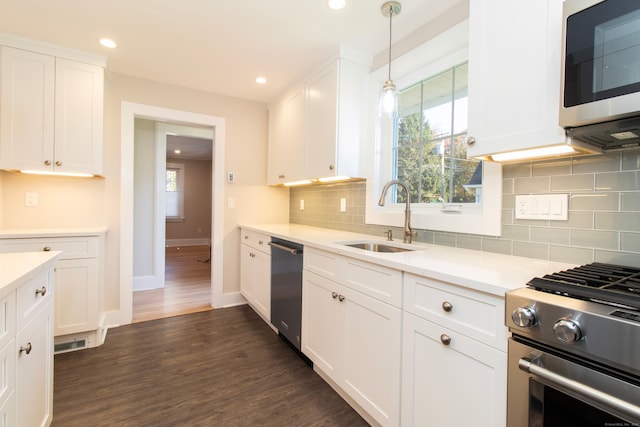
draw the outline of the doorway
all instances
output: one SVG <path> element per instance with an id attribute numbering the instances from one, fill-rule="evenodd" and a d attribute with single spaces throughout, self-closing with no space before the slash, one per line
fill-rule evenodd
<path id="1" fill-rule="evenodd" d="M 132 184 L 134 179 L 135 118 L 139 118 L 162 122 L 178 123 L 199 127 L 208 127 L 213 129 L 214 139 L 212 169 L 212 182 L 213 194 L 211 199 L 212 211 L 216 213 L 212 216 L 211 231 L 211 306 L 215 308 L 234 303 L 235 301 L 225 302 L 223 291 L 223 242 L 224 210 L 222 209 L 224 193 L 224 158 L 225 124 L 224 118 L 134 103 L 122 102 L 121 117 L 121 136 L 122 140 L 121 159 L 121 179 L 120 192 L 121 196 L 120 249 L 120 301 L 118 319 L 111 319 L 110 324 L 128 324 L 132 323 L 134 268 L 133 258 L 134 250 L 134 193 Z M 161 241 L 164 247 L 164 238 L 160 240 L 155 231 L 154 249 L 158 247 L 157 242 Z M 158 231 L 165 228 L 155 227 Z"/>
<path id="2" fill-rule="evenodd" d="M 213 143 L 213 129 L 208 126 L 197 126 L 135 118 L 134 157 L 134 245 L 133 322 L 145 321 L 211 309 L 211 250 Z"/>

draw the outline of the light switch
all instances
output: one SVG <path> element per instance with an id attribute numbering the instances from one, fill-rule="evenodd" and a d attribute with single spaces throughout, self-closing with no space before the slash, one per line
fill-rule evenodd
<path id="1" fill-rule="evenodd" d="M 27 192 L 25 195 L 25 205 L 28 207 L 34 207 L 38 206 L 38 194 L 34 192 Z"/>
<path id="2" fill-rule="evenodd" d="M 538 195 L 516 195 L 515 212 L 515 219 L 521 219 L 548 220 L 568 220 L 568 194 L 540 194 Z"/>
<path id="3" fill-rule="evenodd" d="M 235 199 L 234 197 L 230 197 L 229 196 L 227 205 L 228 209 L 234 209 L 235 207 Z"/>

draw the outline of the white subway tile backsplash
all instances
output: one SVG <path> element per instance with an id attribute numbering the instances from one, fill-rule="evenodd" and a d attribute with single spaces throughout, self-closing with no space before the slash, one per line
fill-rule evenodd
<path id="1" fill-rule="evenodd" d="M 509 254 L 531 258 L 582 264 L 595 261 L 634 265 L 640 265 L 640 149 L 601 155 L 531 162 L 503 166 L 502 234 L 499 238 L 425 230 L 417 230 L 416 241 L 483 251 Z M 402 235 L 402 228 L 365 224 L 366 187 L 364 181 L 350 183 L 290 188 L 290 222 L 380 236 L 385 231 L 391 228 L 397 241 Z M 566 221 L 514 220 L 515 195 L 558 193 L 569 193 L 569 214 Z M 347 213 L 339 212 L 339 198 L 347 198 Z M 305 211 L 298 210 L 300 198 L 305 200 Z"/>

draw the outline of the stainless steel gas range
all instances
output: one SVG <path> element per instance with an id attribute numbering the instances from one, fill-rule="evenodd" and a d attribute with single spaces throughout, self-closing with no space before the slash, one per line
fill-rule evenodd
<path id="1" fill-rule="evenodd" d="M 541 427 L 640 426 L 640 268 L 598 263 L 594 263 L 533 279 L 523 288 L 508 292 L 506 296 L 506 324 L 512 334 L 508 348 L 508 382 L 507 421 L 508 427 Z"/>

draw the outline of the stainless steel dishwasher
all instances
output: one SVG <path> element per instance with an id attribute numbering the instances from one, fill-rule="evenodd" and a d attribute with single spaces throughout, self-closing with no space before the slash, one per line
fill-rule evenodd
<path id="1" fill-rule="evenodd" d="M 271 249 L 271 323 L 278 329 L 279 333 L 299 351 L 301 347 L 301 325 L 302 291 L 303 251 L 303 246 L 286 240 L 272 238 L 270 243 Z"/>

